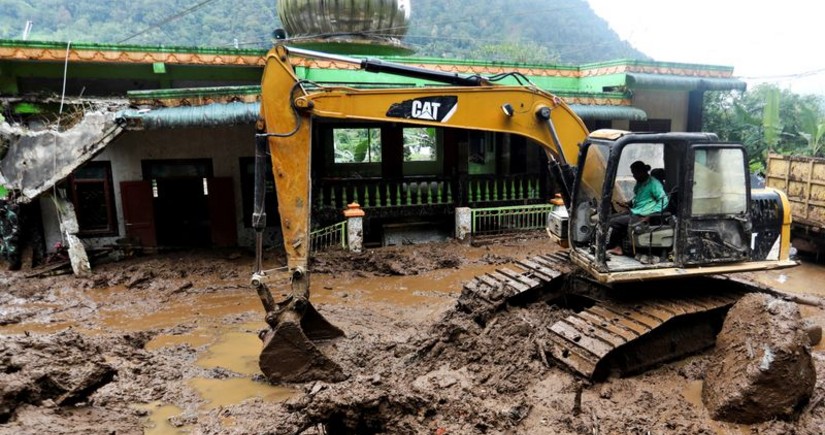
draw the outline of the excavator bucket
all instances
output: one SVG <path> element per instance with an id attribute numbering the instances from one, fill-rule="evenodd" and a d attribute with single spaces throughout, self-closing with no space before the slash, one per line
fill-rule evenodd
<path id="1" fill-rule="evenodd" d="M 322 353 L 315 343 L 344 336 L 344 333 L 325 319 L 307 300 L 299 304 L 291 303 L 286 305 L 278 315 L 277 325 L 262 335 L 263 347 L 259 359 L 259 367 L 271 383 L 289 383 L 317 380 L 336 382 L 344 380 L 346 376 L 340 366 Z"/>

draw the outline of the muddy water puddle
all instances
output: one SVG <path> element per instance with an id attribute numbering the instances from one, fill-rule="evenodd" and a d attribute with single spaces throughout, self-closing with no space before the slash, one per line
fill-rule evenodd
<path id="1" fill-rule="evenodd" d="M 170 418 L 181 414 L 183 410 L 173 405 L 166 405 L 160 402 L 150 402 L 152 403 L 133 405 L 134 408 L 148 412 L 144 422 L 144 435 L 163 435 L 184 434 L 189 433 L 191 428 L 187 426 L 177 427 L 173 426 L 169 421 Z"/>
<path id="2" fill-rule="evenodd" d="M 175 335 L 159 335 L 147 344 L 146 349 L 152 350 L 164 347 L 185 344 L 195 347 L 206 346 L 196 364 L 204 368 L 223 368 L 239 376 L 216 379 L 198 378 L 190 379 L 187 384 L 204 400 L 197 410 L 204 411 L 236 404 L 255 398 L 270 402 L 282 402 L 293 396 L 297 392 L 289 388 L 274 386 L 253 378 L 260 373 L 257 358 L 262 344 L 256 333 L 266 325 L 262 322 L 226 325 L 212 328 L 198 328 L 188 333 Z M 146 434 L 167 435 L 189 432 L 187 427 L 176 428 L 169 423 L 169 418 L 182 414 L 183 410 L 175 406 L 152 403 L 146 405 L 133 405 L 150 412 L 147 418 Z M 230 421 L 224 421 L 224 427 L 232 426 Z"/>
<path id="3" fill-rule="evenodd" d="M 246 400 L 256 397 L 269 402 L 283 402 L 295 394 L 296 390 L 284 387 L 277 387 L 267 383 L 255 381 L 249 378 L 210 379 L 196 378 L 189 382 L 193 387 L 207 403 L 200 409 L 213 409 L 239 403 Z"/>
<path id="4" fill-rule="evenodd" d="M 262 329 L 266 325 L 262 322 L 258 324 L 250 324 L 248 328 L 242 326 L 242 331 L 235 330 L 223 331 L 214 343 L 210 345 L 204 355 L 198 359 L 198 365 L 205 368 L 221 367 L 243 375 L 255 375 L 261 372 L 258 366 L 258 354 L 261 348 L 262 344 L 255 331 Z"/>
<path id="5" fill-rule="evenodd" d="M 750 425 L 720 422 L 711 419 L 707 416 L 701 396 L 702 396 L 703 380 L 695 380 L 687 383 L 686 387 L 682 392 L 682 396 L 694 407 L 698 410 L 703 410 L 704 421 L 711 427 L 715 434 L 720 435 L 748 435 L 752 433 Z"/>
<path id="6" fill-rule="evenodd" d="M 802 262 L 800 265 L 790 268 L 772 271 L 753 273 L 753 278 L 762 283 L 783 291 L 801 294 L 818 295 L 816 296 L 825 297 L 825 265 L 805 262 Z"/>
<path id="7" fill-rule="evenodd" d="M 158 311 L 146 313 L 144 308 L 137 306 L 131 310 L 100 310 L 100 321 L 103 326 L 119 330 L 134 331 L 176 326 L 182 323 L 193 321 L 199 321 L 209 323 L 218 323 L 228 316 L 255 310 L 260 310 L 260 301 L 252 291 L 230 290 L 216 293 L 188 295 L 181 299 L 172 301 L 161 305 Z"/>

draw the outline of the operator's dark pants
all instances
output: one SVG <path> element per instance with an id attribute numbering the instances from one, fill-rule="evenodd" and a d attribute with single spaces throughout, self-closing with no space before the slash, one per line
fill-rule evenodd
<path id="1" fill-rule="evenodd" d="M 622 242 L 627 235 L 628 227 L 641 221 L 645 217 L 629 213 L 621 213 L 611 217 L 609 221 L 610 230 L 609 231 L 609 237 L 606 249 L 611 249 L 622 244 Z"/>

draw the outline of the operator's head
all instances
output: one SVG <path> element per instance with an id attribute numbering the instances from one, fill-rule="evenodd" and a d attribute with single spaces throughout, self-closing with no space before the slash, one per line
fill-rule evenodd
<path id="1" fill-rule="evenodd" d="M 642 161 L 636 161 L 631 164 L 630 168 L 633 176 L 637 182 L 643 182 L 648 178 L 651 167 Z"/>

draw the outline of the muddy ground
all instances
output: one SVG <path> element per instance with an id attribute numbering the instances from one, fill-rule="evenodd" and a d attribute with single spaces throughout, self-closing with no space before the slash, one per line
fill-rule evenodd
<path id="1" fill-rule="evenodd" d="M 245 251 L 172 252 L 97 265 L 93 278 L 81 279 L 66 275 L 26 279 L 26 272 L 0 272 L 0 434 L 84 433 L 153 434 L 373 433 L 688 434 L 821 434 L 825 425 L 825 349 L 821 343 L 812 349 L 818 380 L 811 400 L 800 407 L 791 419 L 744 425 L 712 421 L 699 399 L 709 351 L 627 378 L 611 378 L 595 385 L 584 381 L 542 357 L 538 347 L 549 326 L 566 311 L 543 303 L 504 311 L 482 327 L 454 309 L 464 281 L 527 256 L 554 250 L 541 234 L 486 241 L 469 246 L 453 243 L 383 248 L 356 254 L 334 252 L 319 254 L 312 263 L 312 300 L 321 313 L 348 334 L 323 349 L 342 365 L 349 378 L 343 382 L 273 386 L 266 383 L 256 367 L 263 312 L 256 294 L 248 286 L 254 258 Z M 823 295 L 818 283 L 825 274 L 823 266 L 806 265 L 798 270 L 755 274 L 748 277 L 790 291 Z M 825 317 L 821 309 L 804 306 L 803 315 L 823 325 Z M 269 252 L 266 265 L 283 265 L 283 257 Z"/>

